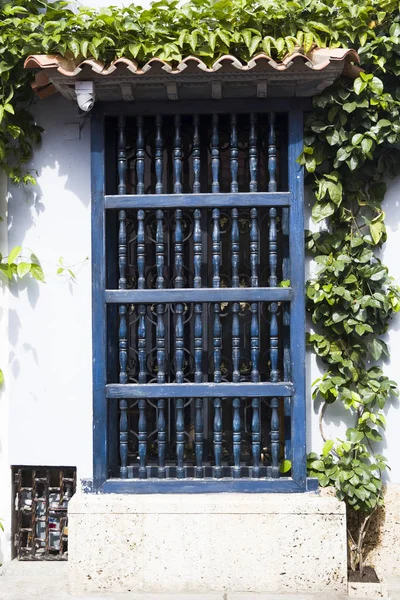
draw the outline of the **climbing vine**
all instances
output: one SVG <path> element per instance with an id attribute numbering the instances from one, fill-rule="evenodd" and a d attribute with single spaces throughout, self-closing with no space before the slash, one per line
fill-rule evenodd
<path id="1" fill-rule="evenodd" d="M 322 455 L 312 454 L 308 457 L 309 474 L 318 477 L 321 486 L 334 485 L 338 497 L 363 515 L 357 538 L 351 537 L 352 567 L 363 565 L 362 545 L 373 513 L 382 502 L 382 474 L 386 467 L 386 459 L 374 450 L 385 426 L 385 409 L 392 395 L 397 393 L 396 383 L 388 379 L 380 365 L 389 352 L 383 337 L 394 313 L 400 310 L 400 294 L 381 258 L 381 249 L 386 239 L 385 215 L 382 209 L 387 177 L 396 174 L 395 166 L 400 164 L 400 94 L 396 84 L 400 73 L 400 18 L 398 1 L 388 0 L 229 0 L 192 0 L 185 4 L 163 0 L 156 2 L 148 9 L 134 6 L 71 10 L 66 2 L 39 0 L 21 0 L 18 6 L 0 0 L 0 165 L 15 183 L 34 183 L 33 176 L 23 169 L 42 133 L 29 112 L 31 74 L 23 70 L 23 59 L 31 53 L 58 53 L 68 58 L 92 57 L 108 62 L 119 56 L 129 56 L 140 63 L 156 56 L 173 63 L 189 55 L 197 55 L 209 64 L 223 54 L 229 53 L 244 61 L 262 50 L 278 60 L 296 49 L 307 52 L 316 46 L 352 47 L 358 50 L 363 71 L 355 81 L 342 79 L 315 99 L 313 110 L 307 121 L 304 152 L 299 159 L 306 169 L 314 194 L 313 217 L 318 231 L 308 232 L 306 242 L 317 266 L 315 274 L 307 285 L 307 307 L 313 325 L 308 340 L 324 367 L 324 374 L 314 383 L 313 396 L 320 406 L 321 433 L 325 440 Z M 323 419 L 327 405 L 340 402 L 348 410 L 352 423 L 343 440 L 325 439 Z M 0 262 L 3 271 L 9 268 Z"/>

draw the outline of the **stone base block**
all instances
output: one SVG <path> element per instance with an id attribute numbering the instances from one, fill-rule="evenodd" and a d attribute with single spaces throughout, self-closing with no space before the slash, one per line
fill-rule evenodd
<path id="1" fill-rule="evenodd" d="M 85 494 L 77 493 L 69 503 L 69 579 L 71 593 L 101 590 L 115 592 L 183 593 L 226 592 L 347 592 L 347 576 L 345 506 L 334 498 L 310 494 L 243 494 L 149 495 Z"/>

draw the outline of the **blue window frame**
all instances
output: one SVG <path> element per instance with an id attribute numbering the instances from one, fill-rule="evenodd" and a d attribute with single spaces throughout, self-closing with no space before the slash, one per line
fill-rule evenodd
<path id="1" fill-rule="evenodd" d="M 306 476 L 306 436 L 303 175 L 297 160 L 303 145 L 303 111 L 299 100 L 276 99 L 271 100 L 200 102 L 145 105 L 138 103 L 107 103 L 95 107 L 91 119 L 93 330 L 93 403 L 94 489 L 106 492 L 279 492 L 302 491 L 316 487 Z M 283 459 L 292 461 L 289 475 L 279 473 Z"/>

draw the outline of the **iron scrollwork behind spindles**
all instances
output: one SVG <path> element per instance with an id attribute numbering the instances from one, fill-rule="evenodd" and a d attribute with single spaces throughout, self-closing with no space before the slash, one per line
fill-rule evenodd
<path id="1" fill-rule="evenodd" d="M 184 351 L 184 331 L 183 316 L 184 306 L 182 302 L 175 305 L 176 320 L 175 333 L 175 345 L 176 383 L 183 383 L 184 379 L 183 367 Z M 177 478 L 180 479 L 184 478 L 184 439 L 185 435 L 184 430 L 184 402 L 183 398 L 176 398 L 176 441 L 177 463 Z M 179 288 L 183 288 L 183 243 L 182 220 L 182 210 L 178 208 L 175 212 L 175 272 L 174 287 Z"/>
<path id="2" fill-rule="evenodd" d="M 139 398 L 138 442 L 139 458 L 140 463 L 139 468 L 139 478 L 144 479 L 147 477 L 146 465 L 147 451 L 147 434 L 146 409 L 146 399 Z M 144 384 L 147 382 L 146 367 L 146 306 L 142 304 L 138 308 L 139 319 L 138 322 L 138 351 L 139 369 L 138 380 L 139 384 Z M 137 243 L 138 289 L 145 289 L 145 231 L 144 227 L 145 211 L 140 208 L 137 215 L 138 220 Z"/>
<path id="3" fill-rule="evenodd" d="M 127 332 L 127 306 L 122 303 L 119 307 L 119 361 L 120 365 L 119 382 L 126 385 L 128 379 L 127 374 L 128 347 Z M 118 256 L 119 272 L 118 289 L 126 289 L 127 238 L 126 237 L 126 211 L 120 210 L 118 214 L 119 223 L 118 240 Z M 119 404 L 120 412 L 119 429 L 120 451 L 120 460 L 121 462 L 120 473 L 121 478 L 127 478 L 128 474 L 127 462 L 128 456 L 128 432 L 127 399 L 120 399 Z M 126 194 L 126 154 L 125 117 L 118 117 L 118 194 Z"/>
<path id="4" fill-rule="evenodd" d="M 157 358 L 157 383 L 165 383 L 165 366 L 166 361 L 165 354 L 165 341 L 164 304 L 157 304 L 156 311 L 157 315 L 156 336 Z M 166 432 L 165 409 L 165 399 L 159 398 L 157 403 L 158 411 L 157 427 L 158 429 L 158 478 L 166 478 L 165 458 L 166 452 Z M 157 289 L 164 289 L 164 233 L 163 228 L 164 218 L 164 214 L 162 210 L 157 210 L 156 215 L 157 224 L 156 235 L 156 258 L 157 278 L 156 283 Z"/>
<path id="5" fill-rule="evenodd" d="M 221 383 L 221 362 L 222 334 L 221 319 L 220 315 L 221 309 L 220 303 L 216 302 L 213 308 L 214 317 L 213 322 L 213 346 L 214 380 L 215 383 Z M 213 209 L 212 216 L 213 221 L 212 238 L 212 244 L 213 284 L 213 288 L 220 288 L 220 282 L 221 245 L 220 236 L 220 209 Z M 222 455 L 222 402 L 221 398 L 214 398 L 214 445 L 215 467 L 214 473 L 216 478 L 222 477 L 222 467 L 221 463 Z"/>
<path id="6" fill-rule="evenodd" d="M 203 344 L 202 305 L 196 302 L 195 307 L 194 341 L 195 383 L 203 383 L 202 362 Z M 203 412 L 203 398 L 196 398 L 195 405 L 195 447 L 196 467 L 195 471 L 196 477 L 203 478 L 203 437 L 204 433 Z M 201 218 L 201 213 L 200 209 L 194 209 L 194 288 L 202 288 L 201 268 L 202 262 L 202 241 Z"/>
<path id="7" fill-rule="evenodd" d="M 238 302 L 234 302 L 232 306 L 232 358 L 233 372 L 232 379 L 233 383 L 240 383 L 240 335 L 239 312 L 240 307 Z M 241 444 L 241 428 L 240 405 L 240 398 L 236 397 L 232 400 L 233 410 L 233 455 L 234 459 L 233 478 L 240 478 L 241 472 L 240 466 Z M 239 212 L 237 208 L 232 208 L 232 214 L 231 243 L 232 287 L 239 287 L 239 229 L 238 220 Z"/>
<path id="8" fill-rule="evenodd" d="M 271 366 L 270 377 L 271 382 L 275 383 L 279 381 L 278 362 L 279 341 L 278 320 L 277 316 L 278 310 L 278 305 L 275 301 L 270 304 L 270 362 Z M 272 477 L 279 477 L 280 424 L 279 419 L 279 398 L 273 397 L 270 402 L 271 410 L 271 444 L 272 466 Z M 277 213 L 276 208 L 270 208 L 269 213 L 269 260 L 270 272 L 269 283 L 270 287 L 277 287 Z M 275 113 L 270 113 L 269 117 L 268 160 L 269 182 L 268 191 L 275 192 L 277 188 L 276 179 L 276 145 L 275 122 Z"/>

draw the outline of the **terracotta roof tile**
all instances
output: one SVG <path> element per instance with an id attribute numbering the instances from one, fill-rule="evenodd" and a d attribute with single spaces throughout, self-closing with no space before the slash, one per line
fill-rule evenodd
<path id="1" fill-rule="evenodd" d="M 310 94 L 304 93 L 300 95 L 311 95 L 319 92 L 322 84 L 317 82 L 318 73 L 326 71 L 326 86 L 343 73 L 348 76 L 354 78 L 358 76 L 360 69 L 356 64 L 360 61 L 357 54 L 353 49 L 327 48 L 317 48 L 307 53 L 302 53 L 299 49 L 278 62 L 264 53 L 260 53 L 244 64 L 236 57 L 229 55 L 222 56 L 209 66 L 198 57 L 190 56 L 173 65 L 157 57 L 152 58 L 142 65 L 131 59 L 124 57 L 118 58 L 108 65 L 95 59 L 83 59 L 70 60 L 57 55 L 32 55 L 27 58 L 24 66 L 28 69 L 39 69 L 46 72 L 54 91 L 59 91 L 72 98 L 71 81 L 75 78 L 93 80 L 100 83 L 106 77 L 110 78 L 107 83 L 112 84 L 114 79 L 118 77 L 119 85 L 122 76 L 124 82 L 129 82 L 136 86 L 150 78 L 154 79 L 170 75 L 179 85 L 185 83 L 192 77 L 210 74 L 210 81 L 242 73 L 259 77 L 263 76 L 267 79 L 275 79 L 284 83 L 287 78 L 292 82 L 298 79 L 303 85 L 312 78 L 315 82 L 314 89 L 310 89 Z M 37 78 L 33 86 L 36 93 L 42 97 L 41 79 Z M 50 86 L 48 81 L 45 87 Z"/>

